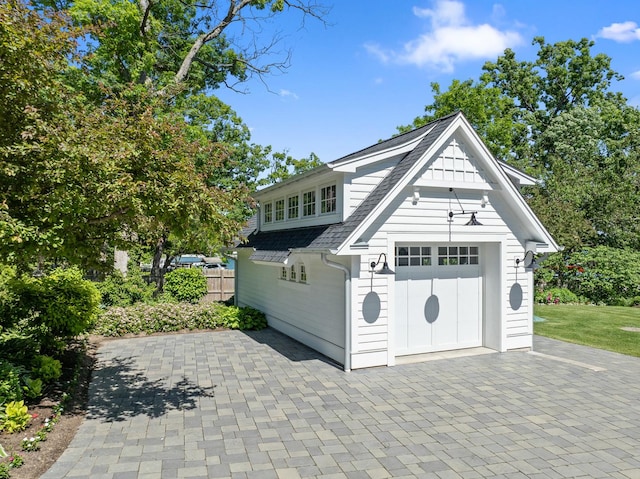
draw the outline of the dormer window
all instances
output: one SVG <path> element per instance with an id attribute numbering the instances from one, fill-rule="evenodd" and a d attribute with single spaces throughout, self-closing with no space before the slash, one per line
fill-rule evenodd
<path id="1" fill-rule="evenodd" d="M 288 202 L 287 219 L 291 220 L 292 219 L 297 219 L 299 216 L 299 196 L 295 195 L 288 198 Z"/>
<path id="2" fill-rule="evenodd" d="M 320 189 L 321 197 L 321 201 L 320 210 L 321 214 L 332 213 L 336 211 L 336 185 L 329 185 L 331 186 L 324 187 Z"/>
<path id="3" fill-rule="evenodd" d="M 316 194 L 315 190 L 311 190 L 303 193 L 303 216 L 315 216 L 316 212 Z"/>
<path id="4" fill-rule="evenodd" d="M 279 199 L 281 200 L 276 200 L 275 205 L 275 220 L 276 222 L 280 221 L 284 221 L 285 215 L 285 203 L 284 199 Z"/>
<path id="5" fill-rule="evenodd" d="M 272 223 L 273 221 L 273 203 L 269 202 L 265 203 L 263 207 L 264 211 L 264 223 Z"/>

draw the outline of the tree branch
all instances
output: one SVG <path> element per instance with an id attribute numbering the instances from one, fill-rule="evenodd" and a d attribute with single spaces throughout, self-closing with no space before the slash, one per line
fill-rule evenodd
<path id="1" fill-rule="evenodd" d="M 220 36 L 223 32 L 232 22 L 242 9 L 250 5 L 251 0 L 231 0 L 229 4 L 228 10 L 224 18 L 213 28 L 208 32 L 197 37 L 188 53 L 185 57 L 179 69 L 174 78 L 176 83 L 180 83 L 185 80 L 194 61 L 198 53 L 206 43 Z"/>
<path id="2" fill-rule="evenodd" d="M 140 33 L 143 38 L 146 37 L 149 32 L 150 27 L 149 26 L 149 21 L 151 5 L 151 0 L 139 0 L 140 8 L 142 12 L 142 19 L 140 25 Z"/>

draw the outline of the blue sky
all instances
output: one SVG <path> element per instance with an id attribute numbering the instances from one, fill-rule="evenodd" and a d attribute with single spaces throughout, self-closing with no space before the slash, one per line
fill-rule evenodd
<path id="1" fill-rule="evenodd" d="M 300 30 L 300 16 L 282 16 L 280 23 L 272 25 L 286 34 L 281 47 L 292 49 L 291 65 L 285 73 L 266 77 L 266 85 L 256 80 L 243 86 L 247 94 L 222 89 L 215 92 L 239 114 L 252 131 L 252 142 L 273 147 L 275 151 L 285 150 L 297 159 L 315 152 L 323 162 L 331 161 L 392 136 L 397 126 L 411 123 L 432 100 L 430 84 L 437 81 L 445 91 L 453 79 L 478 79 L 485 61 L 494 60 L 507 48 L 514 49 L 518 60 L 534 60 L 537 50 L 531 43 L 534 36 L 543 36 L 548 43 L 586 37 L 595 41 L 594 53 L 606 53 L 612 60 L 612 68 L 626 77 L 611 88 L 623 93 L 633 105 L 640 106 L 640 5 L 637 0 L 524 1 L 506 0 L 500 3 L 482 0 L 321 0 L 333 9 L 326 18 L 328 26 L 308 19 Z"/>

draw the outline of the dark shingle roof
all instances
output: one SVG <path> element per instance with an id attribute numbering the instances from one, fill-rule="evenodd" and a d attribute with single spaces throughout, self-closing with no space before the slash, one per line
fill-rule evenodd
<path id="1" fill-rule="evenodd" d="M 398 163 L 389 173 L 344 222 L 328 225 L 254 233 L 248 235 L 248 241 L 243 247 L 254 247 L 257 251 L 252 255 L 252 259 L 257 259 L 258 251 L 263 251 L 265 257 L 278 256 L 271 253 L 278 252 L 287 252 L 291 249 L 304 248 L 333 250 L 341 246 L 344 242 L 369 215 L 373 210 L 388 194 L 391 190 L 406 174 L 411 168 L 435 142 L 459 113 L 454 113 L 426 125 L 420 128 L 344 157 L 336 162 L 383 150 L 401 144 L 428 132 L 413 150 L 405 154 Z"/>
<path id="2" fill-rule="evenodd" d="M 429 123 L 421 127 L 379 142 L 374 145 L 368 147 L 340 158 L 330 163 L 332 165 L 337 165 L 343 162 L 351 160 L 355 158 L 376 153 L 382 151 L 396 147 L 409 142 L 419 137 L 434 126 L 434 124 L 448 117 L 443 117 L 443 118 Z"/>

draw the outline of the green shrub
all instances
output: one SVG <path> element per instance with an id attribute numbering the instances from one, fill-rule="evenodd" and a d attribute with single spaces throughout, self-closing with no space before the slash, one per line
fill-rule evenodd
<path id="1" fill-rule="evenodd" d="M 218 303 L 186 304 L 171 303 L 150 304 L 138 304 L 128 307 L 115 307 L 102 312 L 93 329 L 93 333 L 105 336 L 121 336 L 127 334 L 169 332 L 182 330 L 227 328 L 232 329 L 262 329 L 268 325 L 264 314 L 252 308 L 228 306 Z"/>
<path id="2" fill-rule="evenodd" d="M 545 303 L 549 304 L 554 303 L 578 303 L 579 301 L 578 296 L 568 289 L 564 288 L 550 288 L 545 290 L 536 292 L 535 297 L 536 302 L 541 303 Z"/>
<path id="3" fill-rule="evenodd" d="M 207 294 L 207 282 L 201 270 L 196 268 L 180 268 L 166 274 L 165 277 L 164 291 L 172 297 L 179 301 L 192 303 L 196 303 Z"/>
<path id="4" fill-rule="evenodd" d="M 152 299 L 155 288 L 154 284 L 147 284 L 138 270 L 132 269 L 125 278 L 120 271 L 116 271 L 110 275 L 103 281 L 95 284 L 101 293 L 102 305 L 106 307 L 119 306 L 127 306 L 135 304 L 139 302 L 146 302 Z"/>
<path id="5" fill-rule="evenodd" d="M 11 327 L 19 318 L 13 315 L 12 312 L 18 304 L 20 299 L 14 290 L 12 284 L 16 276 L 16 271 L 14 267 L 5 265 L 0 265 L 0 330 Z"/>
<path id="6" fill-rule="evenodd" d="M 234 306 L 230 308 L 233 308 L 237 310 L 238 320 L 238 324 L 237 328 L 241 330 L 259 330 L 267 327 L 267 321 L 264 313 L 256 309 L 249 307 L 245 307 L 239 308 Z"/>
<path id="7" fill-rule="evenodd" d="M 46 383 L 57 381 L 61 377 L 62 371 L 62 366 L 60 361 L 49 356 L 43 355 L 36 355 L 32 362 L 32 376 L 40 379 Z"/>
<path id="8" fill-rule="evenodd" d="M 0 359 L 5 359 L 15 364 L 28 365 L 35 354 L 39 352 L 40 348 L 40 344 L 37 338 L 37 334 L 32 331 L 32 326 L 27 319 L 21 321 L 9 329 L 4 330 L 0 334 Z"/>
<path id="9" fill-rule="evenodd" d="M 559 253 L 552 255 L 542 263 L 540 270 L 535 273 L 538 281 L 544 280 L 548 286 L 566 287 L 579 296 L 585 298 L 594 303 L 617 304 L 631 304 L 630 299 L 640 296 L 640 252 L 628 249 L 603 246 L 597 246 L 566 253 Z"/>
<path id="10" fill-rule="evenodd" d="M 24 405 L 24 401 L 13 401 L 6 404 L 4 412 L 0 414 L 0 429 L 12 433 L 22 431 L 26 429 L 31 419 L 31 415 L 28 412 L 28 407 Z"/>
<path id="11" fill-rule="evenodd" d="M 68 338 L 76 336 L 85 332 L 96 318 L 99 311 L 100 293 L 93 283 L 83 279 L 80 270 L 76 268 L 55 270 L 50 276 L 42 278 L 40 286 L 41 294 L 39 305 L 41 319 L 46 328 L 57 338 Z"/>
<path id="12" fill-rule="evenodd" d="M 43 384 L 42 380 L 38 378 L 34 379 L 28 378 L 30 377 L 25 377 L 24 380 L 25 386 L 23 386 L 24 394 L 28 399 L 34 400 L 42 396 Z"/>
<path id="13" fill-rule="evenodd" d="M 0 479 L 10 479 L 10 466 L 6 463 L 0 463 Z"/>
<path id="14" fill-rule="evenodd" d="M 0 406 L 1 406 L 8 402 L 14 401 L 18 401 L 22 399 L 22 390 L 20 380 L 23 370 L 7 361 L 0 360 Z"/>

